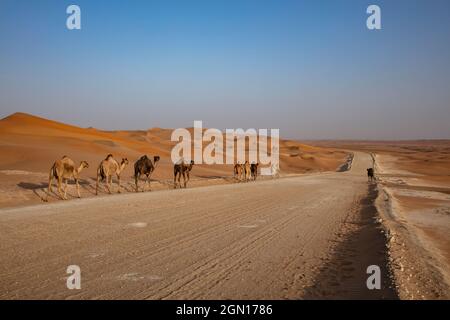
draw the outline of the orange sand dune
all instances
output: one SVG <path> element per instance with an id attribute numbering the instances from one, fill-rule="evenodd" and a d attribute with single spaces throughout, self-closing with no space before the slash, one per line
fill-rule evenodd
<path id="1" fill-rule="evenodd" d="M 171 149 L 177 143 L 170 140 L 172 129 L 155 128 L 147 130 L 119 131 L 105 131 L 92 128 L 82 128 L 46 119 L 23 113 L 16 113 L 0 120 L 0 177 L 2 193 L 0 200 L 0 207 L 11 206 L 28 203 L 38 202 L 48 179 L 48 172 L 54 161 L 66 154 L 77 163 L 82 160 L 86 160 L 91 166 L 80 174 L 87 184 L 92 184 L 95 178 L 97 165 L 107 154 L 111 153 L 118 159 L 125 157 L 131 162 L 122 175 L 126 186 L 131 190 L 131 180 L 133 164 L 141 155 L 146 154 L 150 156 L 158 155 L 162 158 L 152 177 L 152 179 L 168 182 L 159 188 L 168 188 L 173 175 L 173 167 L 170 157 Z M 280 164 L 282 174 L 296 174 L 308 172 L 329 171 L 335 171 L 345 160 L 348 154 L 338 150 L 326 148 L 308 146 L 292 140 L 280 140 Z M 195 165 L 192 175 L 192 181 L 215 178 L 228 179 L 232 177 L 232 167 L 228 165 Z"/>

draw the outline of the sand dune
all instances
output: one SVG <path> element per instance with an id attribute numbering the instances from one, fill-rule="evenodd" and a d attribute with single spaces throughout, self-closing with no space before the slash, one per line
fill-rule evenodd
<path id="1" fill-rule="evenodd" d="M 0 120 L 0 174 L 1 188 L 0 207 L 7 207 L 40 202 L 47 184 L 49 168 L 55 160 L 67 155 L 77 163 L 82 160 L 88 161 L 90 168 L 82 172 L 82 197 L 93 196 L 92 187 L 97 166 L 106 155 L 111 153 L 117 158 L 127 157 L 131 162 L 122 175 L 125 189 L 132 192 L 132 164 L 143 154 L 160 156 L 161 160 L 153 176 L 153 189 L 170 189 L 173 170 L 170 155 L 171 150 L 175 143 L 170 140 L 172 129 L 155 128 L 147 130 L 121 131 L 105 131 L 92 128 L 82 128 L 22 113 L 16 113 Z M 328 171 L 335 171 L 346 159 L 347 153 L 331 148 L 314 147 L 290 140 L 280 140 L 280 167 L 283 175 Z M 192 186 L 208 184 L 227 183 L 231 181 L 232 169 L 231 165 L 197 165 L 192 174 Z M 75 196 L 73 188 L 69 188 L 69 196 Z M 58 200 L 55 195 L 50 201 Z"/>

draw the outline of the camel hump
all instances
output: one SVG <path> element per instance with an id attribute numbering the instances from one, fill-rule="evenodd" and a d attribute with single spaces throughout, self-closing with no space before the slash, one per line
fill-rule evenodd
<path id="1" fill-rule="evenodd" d="M 142 155 L 144 156 L 141 156 L 140 160 L 144 160 L 148 159 L 147 155 Z"/>
<path id="2" fill-rule="evenodd" d="M 114 157 L 113 156 L 112 154 L 108 154 L 106 158 L 104 159 L 106 160 L 108 160 Z"/>

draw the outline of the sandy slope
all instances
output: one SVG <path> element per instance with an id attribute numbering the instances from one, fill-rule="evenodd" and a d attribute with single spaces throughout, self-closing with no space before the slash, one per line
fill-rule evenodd
<path id="1" fill-rule="evenodd" d="M 397 285 L 402 286 L 401 297 L 405 299 L 419 299 L 450 298 L 450 189 L 431 181 L 425 176 L 412 172 L 399 169 L 397 157 L 390 155 L 376 155 L 376 169 L 386 202 L 384 206 L 385 216 L 390 233 L 390 252 Z"/>
<path id="2" fill-rule="evenodd" d="M 20 208 L 0 210 L 0 298 L 128 298 L 151 299 L 182 298 L 344 298 L 391 298 L 396 297 L 384 281 L 382 291 L 369 291 L 366 287 L 366 269 L 369 264 L 380 264 L 385 281 L 386 275 L 383 237 L 373 221 L 372 199 L 366 197 L 373 186 L 367 184 L 364 171 L 371 159 L 367 154 L 356 154 L 351 172 L 318 174 L 247 183 L 145 193 L 108 196 Z M 69 291 L 65 285 L 66 267 L 71 264 L 80 265 L 82 275 L 82 290 Z"/>
<path id="3" fill-rule="evenodd" d="M 130 164 L 122 174 L 122 179 L 128 192 L 132 190 L 133 163 L 144 153 L 150 156 L 159 155 L 161 160 L 153 176 L 155 189 L 167 189 L 172 187 L 173 167 L 170 157 L 171 150 L 175 143 L 170 140 L 172 130 L 156 128 L 138 131 L 103 131 L 92 128 L 81 128 L 21 113 L 17 113 L 0 120 L 0 192 L 0 207 L 10 207 L 40 203 L 48 183 L 48 172 L 54 161 L 66 155 L 78 163 L 82 160 L 89 161 L 90 168 L 82 172 L 82 197 L 93 197 L 93 186 L 96 176 L 96 170 L 100 162 L 110 152 L 118 159 L 126 157 L 130 160 Z M 334 171 L 345 161 L 347 153 L 331 148 L 312 147 L 295 141 L 280 140 L 280 156 L 282 175 L 327 171 Z M 232 165 L 196 165 L 192 173 L 196 185 L 227 183 L 232 175 Z M 60 201 L 56 195 L 52 195 L 49 201 Z M 74 195 L 73 187 L 68 194 Z"/>

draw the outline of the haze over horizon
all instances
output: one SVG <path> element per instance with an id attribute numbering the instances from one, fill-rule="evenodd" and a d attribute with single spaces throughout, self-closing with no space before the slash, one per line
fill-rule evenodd
<path id="1" fill-rule="evenodd" d="M 158 1 L 125 3 L 118 1 L 15 1 L 5 0 L 0 3 L 0 119 L 19 111 L 82 127 L 93 127 L 107 130 L 192 127 L 194 120 L 202 120 L 205 128 L 279 128 L 282 137 L 304 140 L 317 139 L 388 140 L 421 139 L 450 139 L 450 51 L 448 17 L 450 2 L 444 0 L 388 1 L 254 1 Z M 366 27 L 366 9 L 369 4 L 380 5 L 382 13 L 382 31 L 369 31 Z M 66 7 L 74 3 L 81 7 L 82 29 L 70 31 L 66 28 Z"/>

